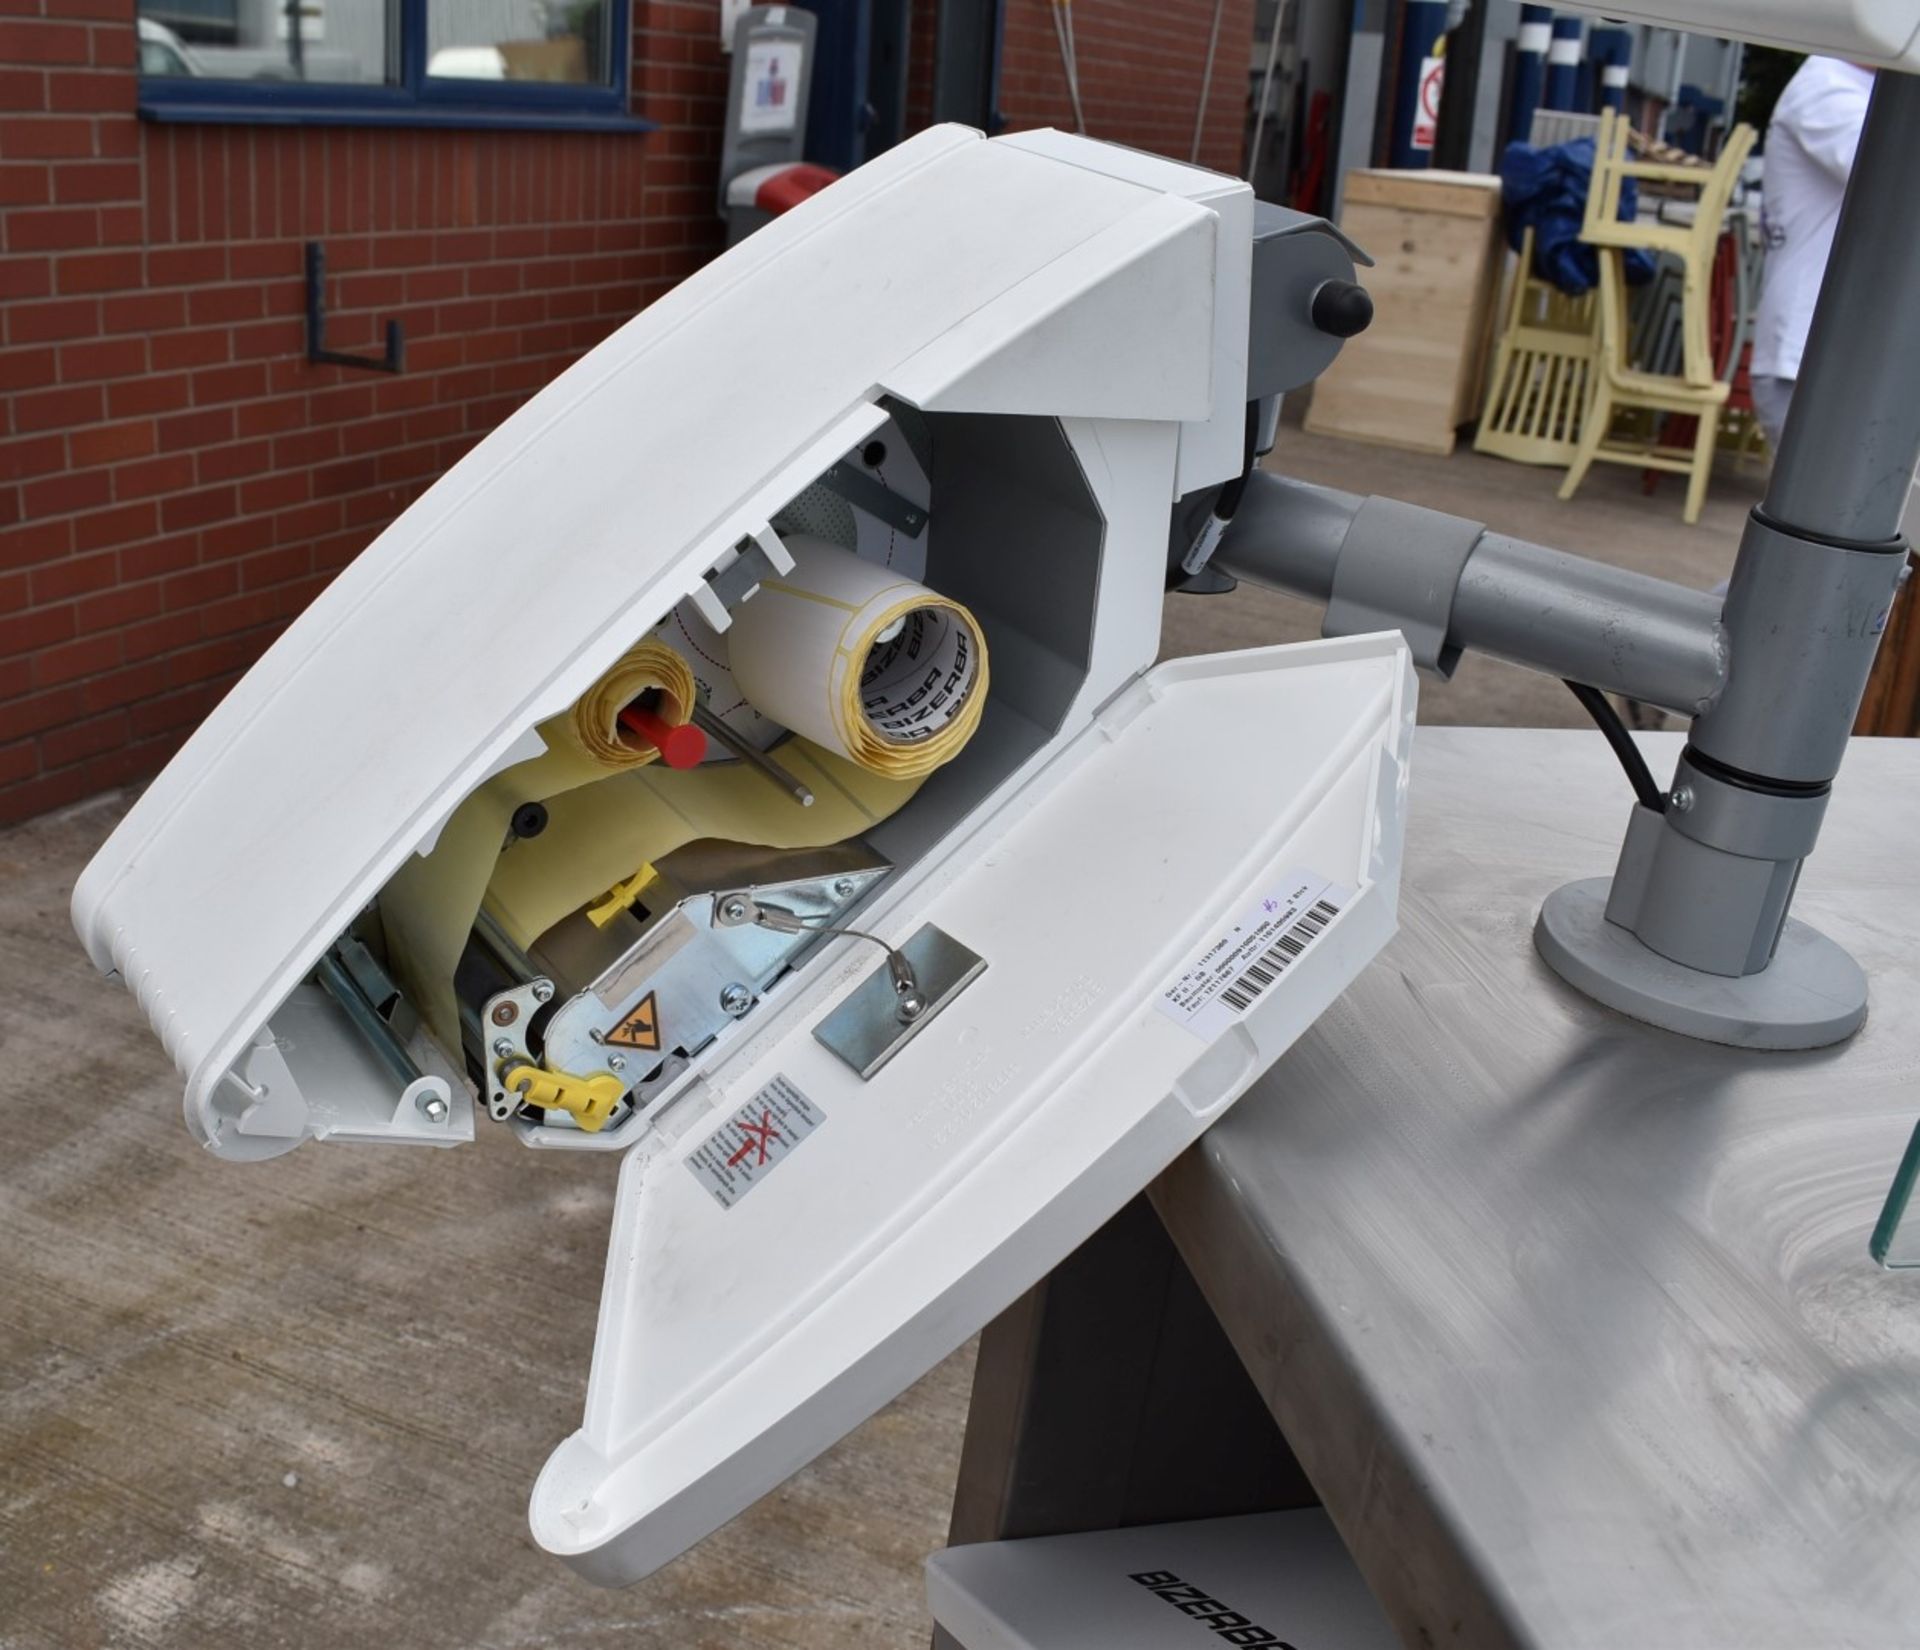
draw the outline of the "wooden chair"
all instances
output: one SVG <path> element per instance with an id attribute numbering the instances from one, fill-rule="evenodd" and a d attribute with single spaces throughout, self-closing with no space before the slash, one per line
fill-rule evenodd
<path id="1" fill-rule="evenodd" d="M 1728 382 L 1729 393 L 1719 415 L 1718 450 L 1732 455 L 1736 472 L 1744 471 L 1750 459 L 1765 460 L 1766 444 L 1752 401 L 1750 364 L 1753 300 L 1758 287 L 1757 236 L 1751 214 L 1739 208 L 1728 211 L 1712 271 L 1709 330 L 1716 377 Z M 1635 294 L 1633 362 L 1641 371 L 1672 376 L 1683 372 L 1681 262 L 1671 254 L 1661 254 L 1658 277 Z M 1697 435 L 1692 417 L 1667 418 L 1662 432 L 1669 446 L 1686 447 Z M 1645 471 L 1642 490 L 1651 495 L 1658 481 L 1657 471 Z M 1665 317 L 1654 313 L 1666 301 Z"/>
<path id="2" fill-rule="evenodd" d="M 1582 414 L 1590 402 L 1598 349 L 1594 293 L 1571 297 L 1533 273 L 1534 231 L 1524 230 L 1487 386 L 1487 394 L 1474 441 L 1475 450 L 1524 463 L 1565 466 L 1578 451 Z"/>
<path id="3" fill-rule="evenodd" d="M 1721 264 L 1731 264 L 1733 333 L 1727 348 L 1720 353 L 1730 384 L 1730 397 L 1720 419 L 1720 448 L 1733 454 L 1736 472 L 1745 472 L 1751 460 L 1764 464 L 1770 455 L 1754 406 L 1751 381 L 1752 329 L 1763 270 L 1764 249 L 1757 222 L 1751 212 L 1737 209 L 1728 213 L 1728 235 L 1721 246 Z"/>
<path id="4" fill-rule="evenodd" d="M 1696 524 L 1704 502 L 1712 463 L 1719 411 L 1729 395 L 1713 355 L 1709 324 L 1713 269 L 1724 214 L 1756 134 L 1750 126 L 1735 126 L 1713 168 L 1639 162 L 1628 158 L 1629 124 L 1611 110 L 1602 115 L 1581 238 L 1598 249 L 1600 281 L 1596 297 L 1599 349 L 1592 401 L 1585 410 L 1579 444 L 1558 496 L 1570 499 L 1596 460 L 1688 475 L 1685 521 Z M 1623 252 L 1630 247 L 1673 253 L 1682 264 L 1681 371 L 1669 376 L 1631 367 Z M 1700 193 L 1690 225 L 1618 219 L 1621 188 L 1627 178 L 1697 187 Z M 1655 434 L 1645 439 L 1619 439 L 1612 431 L 1616 411 L 1638 408 L 1657 416 L 1690 415 L 1697 421 L 1689 447 L 1663 446 Z"/>

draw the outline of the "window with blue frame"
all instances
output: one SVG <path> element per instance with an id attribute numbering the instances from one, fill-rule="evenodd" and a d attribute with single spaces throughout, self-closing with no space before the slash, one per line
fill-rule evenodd
<path id="1" fill-rule="evenodd" d="M 303 121 L 645 127 L 626 115 L 628 0 L 138 0 L 141 112 L 160 120 Z"/>

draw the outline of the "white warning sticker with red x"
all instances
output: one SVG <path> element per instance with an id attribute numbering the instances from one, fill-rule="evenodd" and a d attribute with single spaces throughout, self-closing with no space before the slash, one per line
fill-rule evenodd
<path id="1" fill-rule="evenodd" d="M 686 1159 L 688 1166 L 723 1209 L 733 1207 L 824 1120 L 824 1113 L 783 1075 L 776 1075 Z"/>

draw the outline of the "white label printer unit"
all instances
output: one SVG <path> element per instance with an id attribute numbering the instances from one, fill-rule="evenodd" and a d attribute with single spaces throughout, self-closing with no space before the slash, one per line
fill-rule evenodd
<path id="1" fill-rule="evenodd" d="M 1154 665 L 1175 501 L 1206 503 L 1246 470 L 1257 404 L 1312 378 L 1340 345 L 1312 322 L 1313 295 L 1354 275 L 1350 250 L 1326 224 L 1257 206 L 1243 182 L 1050 131 L 992 141 L 935 128 L 783 215 L 643 312 L 489 435 L 337 579 L 225 700 L 137 804 L 78 885 L 74 917 L 95 962 L 134 991 L 185 1080 L 187 1124 L 216 1157 L 261 1160 L 310 1140 L 451 1145 L 472 1138 L 478 1107 L 537 1149 L 625 1152 L 585 1419 L 540 1476 L 530 1514 L 539 1541 L 598 1582 L 628 1582 L 681 1552 L 888 1400 L 1060 1260 L 1222 1112 L 1340 991 L 1392 931 L 1414 686 L 1404 644 L 1392 633 Z"/>

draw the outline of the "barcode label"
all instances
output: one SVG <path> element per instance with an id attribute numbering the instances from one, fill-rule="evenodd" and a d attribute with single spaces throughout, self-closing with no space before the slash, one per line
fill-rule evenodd
<path id="1" fill-rule="evenodd" d="M 1221 1000 L 1243 1012 L 1290 965 L 1339 913 L 1340 907 L 1322 898 L 1271 946 L 1234 984 L 1221 993 Z"/>
<path id="2" fill-rule="evenodd" d="M 1354 891 L 1311 872 L 1296 871 L 1236 922 L 1156 999 L 1161 1011 L 1200 1037 L 1209 1041 L 1250 1010 L 1332 925 L 1353 898 Z"/>

